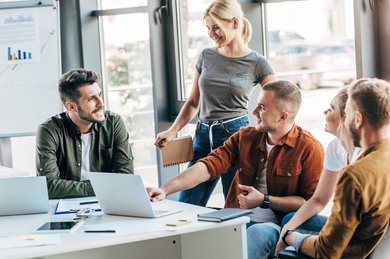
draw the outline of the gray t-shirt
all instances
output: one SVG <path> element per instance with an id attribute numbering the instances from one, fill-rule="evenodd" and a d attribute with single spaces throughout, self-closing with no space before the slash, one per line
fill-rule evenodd
<path id="1" fill-rule="evenodd" d="M 274 73 L 271 67 L 265 57 L 254 51 L 243 57 L 235 58 L 223 56 L 217 52 L 217 47 L 204 49 L 200 55 L 196 64 L 196 67 L 200 75 L 199 81 L 200 99 L 200 104 L 199 119 L 206 122 L 235 117 L 248 114 L 248 101 L 255 86 L 263 81 L 265 77 Z"/>

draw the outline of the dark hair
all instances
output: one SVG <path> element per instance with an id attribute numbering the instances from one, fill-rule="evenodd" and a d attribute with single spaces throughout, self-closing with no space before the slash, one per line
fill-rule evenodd
<path id="1" fill-rule="evenodd" d="M 59 80 L 59 92 L 61 100 L 64 104 L 68 99 L 76 103 L 80 96 L 78 89 L 83 86 L 99 82 L 100 80 L 100 75 L 96 72 L 80 68 L 81 69 L 75 69 L 68 72 L 62 75 Z"/>
<path id="2" fill-rule="evenodd" d="M 351 104 L 367 118 L 368 122 L 373 128 L 378 129 L 385 125 L 390 123 L 390 85 L 387 81 L 375 78 L 364 78 L 353 82 L 349 88 L 348 95 L 351 100 Z"/>
<path id="3" fill-rule="evenodd" d="M 293 83 L 289 81 L 285 80 L 276 80 L 271 82 L 264 85 L 262 89 L 266 91 L 273 91 L 276 98 L 283 101 L 278 104 L 281 108 L 281 109 L 285 109 L 289 111 L 291 120 L 294 120 L 298 112 L 301 105 L 302 99 L 301 92 L 297 86 Z"/>

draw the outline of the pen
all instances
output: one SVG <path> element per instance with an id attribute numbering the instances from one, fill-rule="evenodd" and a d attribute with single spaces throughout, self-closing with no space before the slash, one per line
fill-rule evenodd
<path id="1" fill-rule="evenodd" d="M 117 231 L 113 230 L 86 230 L 83 232 L 88 233 L 114 233 Z"/>
<path id="2" fill-rule="evenodd" d="M 80 202 L 79 204 L 81 205 L 94 204 L 98 203 L 98 201 L 87 201 L 85 202 Z"/>

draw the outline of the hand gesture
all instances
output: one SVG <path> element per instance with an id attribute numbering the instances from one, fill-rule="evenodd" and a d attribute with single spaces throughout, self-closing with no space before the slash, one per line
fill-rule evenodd
<path id="1" fill-rule="evenodd" d="M 170 140 L 172 140 L 175 134 L 167 130 L 168 131 L 159 132 L 161 133 L 157 134 L 156 139 L 154 145 L 159 148 L 161 148 L 165 146 Z"/>
<path id="2" fill-rule="evenodd" d="M 147 192 L 149 197 L 151 201 L 160 201 L 166 198 L 166 193 L 163 189 L 157 188 L 147 188 Z"/>
<path id="3" fill-rule="evenodd" d="M 237 197 L 239 201 L 240 207 L 240 208 L 249 209 L 257 207 L 261 204 L 264 198 L 264 194 L 260 192 L 253 187 L 251 186 L 239 185 L 239 187 L 242 192 Z"/>

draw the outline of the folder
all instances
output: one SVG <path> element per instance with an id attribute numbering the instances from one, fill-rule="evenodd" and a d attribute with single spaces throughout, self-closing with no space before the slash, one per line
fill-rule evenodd
<path id="1" fill-rule="evenodd" d="M 193 144 L 192 137 L 190 136 L 184 136 L 186 137 L 182 137 L 169 141 L 166 146 L 162 147 L 161 149 L 163 162 L 163 166 L 167 166 L 174 165 L 181 163 L 184 163 L 192 160 L 194 156 L 193 148 Z"/>
<path id="2" fill-rule="evenodd" d="M 199 221 L 203 221 L 220 222 L 231 219 L 243 216 L 252 213 L 252 211 L 251 210 L 235 208 L 223 208 L 223 209 L 207 213 L 199 214 L 197 215 Z"/>

